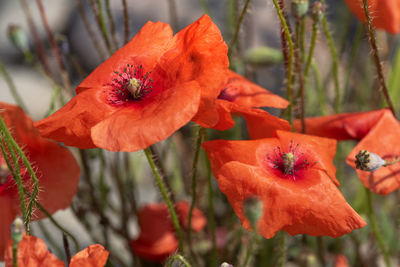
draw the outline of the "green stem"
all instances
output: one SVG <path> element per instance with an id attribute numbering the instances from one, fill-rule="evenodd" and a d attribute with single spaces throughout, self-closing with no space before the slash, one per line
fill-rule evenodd
<path id="1" fill-rule="evenodd" d="M 304 70 L 304 83 L 306 87 L 307 85 L 307 83 L 309 71 L 311 64 L 314 51 L 317 37 L 318 33 L 318 21 L 316 20 L 313 21 L 312 29 L 312 33 L 311 42 L 307 56 L 306 63 Z"/>
<path id="2" fill-rule="evenodd" d="M 176 260 L 180 261 L 183 265 L 187 267 L 191 267 L 191 265 L 189 263 L 182 255 L 178 254 L 173 254 L 175 255 L 170 256 L 167 261 L 166 265 L 167 267 L 171 267 L 174 265 L 172 265 L 175 260 Z"/>
<path id="3" fill-rule="evenodd" d="M 209 160 L 206 154 L 205 153 L 205 157 L 207 166 L 207 172 L 208 194 L 208 201 L 209 207 L 208 205 L 209 214 L 208 218 L 210 231 L 211 235 L 212 247 L 210 262 L 210 266 L 216 266 L 217 264 L 217 256 L 216 237 L 215 228 L 214 207 L 213 200 L 214 198 L 214 194 L 212 186 L 212 176 L 211 165 Z M 205 138 L 206 140 L 206 135 Z"/>
<path id="4" fill-rule="evenodd" d="M 279 263 L 281 267 L 285 266 L 286 258 L 286 251 L 285 236 L 285 232 L 281 231 L 281 241 L 280 243 L 281 247 L 281 251 L 279 259 Z"/>
<path id="5" fill-rule="evenodd" d="M 130 30 L 129 23 L 129 16 L 128 11 L 127 0 L 122 0 L 123 5 L 124 21 L 124 44 L 128 43 L 129 39 L 129 34 Z"/>
<path id="6" fill-rule="evenodd" d="M 371 19 L 369 12 L 368 4 L 367 0 L 363 0 L 363 4 L 365 15 L 367 19 L 368 29 L 370 44 L 372 49 L 374 61 L 376 66 L 378 77 L 382 92 L 386 100 L 387 104 L 389 108 L 392 112 L 395 117 L 395 112 L 388 92 L 385 81 L 382 68 L 381 62 L 379 57 L 378 48 L 377 48 L 375 35 L 372 24 Z"/>
<path id="7" fill-rule="evenodd" d="M 13 138 L 8 130 L 6 125 L 2 118 L 0 120 L 1 130 L 3 134 L 3 138 L 4 136 L 6 138 L 8 142 L 17 153 L 19 157 L 22 161 L 26 168 L 32 180 L 34 185 L 31 197 L 29 201 L 26 215 L 25 220 L 25 225 L 29 226 L 30 221 L 33 210 L 34 201 L 35 201 L 39 191 L 39 182 L 37 177 L 29 161 L 22 150 Z M 27 228 L 27 232 L 29 232 L 29 228 L 28 226 Z M 9 151 L 11 152 L 9 147 Z M 23 190 L 21 189 L 19 188 L 19 190 Z M 22 187 L 22 182 L 21 185 Z"/>
<path id="8" fill-rule="evenodd" d="M 339 113 L 340 103 L 340 92 L 339 83 L 338 70 L 338 66 L 339 62 L 336 50 L 332 36 L 329 30 L 327 20 L 325 14 L 324 14 L 322 18 L 322 24 L 325 36 L 326 36 L 329 48 L 332 56 L 333 64 L 333 75 L 335 91 L 335 100 L 334 109 L 336 113 Z M 323 2 L 325 1 L 320 1 Z"/>
<path id="9" fill-rule="evenodd" d="M 365 188 L 367 200 L 367 209 L 368 215 L 372 228 L 372 229 L 377 240 L 381 250 L 384 257 L 385 263 L 387 267 L 388 267 L 392 266 L 390 264 L 389 255 L 386 247 L 382 237 L 379 230 L 376 220 L 374 212 L 372 205 L 372 193 L 366 188 Z"/>
<path id="10" fill-rule="evenodd" d="M 315 84 L 317 91 L 318 98 L 319 100 L 321 115 L 325 115 L 327 114 L 326 101 L 325 91 L 322 85 L 318 67 L 317 66 L 315 62 L 312 62 L 311 67 L 312 67 L 315 81 Z"/>
<path id="11" fill-rule="evenodd" d="M 144 152 L 151 168 L 156 181 L 158 187 L 161 192 L 162 196 L 168 207 L 168 208 L 173 224 L 178 236 L 179 246 L 179 251 L 183 251 L 183 236 L 181 228 L 179 224 L 179 220 L 172 202 L 169 196 L 168 195 L 166 188 L 158 172 L 156 166 L 152 157 L 152 153 L 150 152 L 149 148 L 145 148 Z"/>
<path id="12" fill-rule="evenodd" d="M 254 230 L 253 230 L 251 234 L 250 244 L 249 242 L 248 247 L 248 248 L 246 252 L 245 259 L 243 265 L 243 267 L 246 267 L 254 257 L 255 253 L 254 252 L 254 248 L 256 241 L 257 243 L 258 236 L 256 231 Z M 256 229 L 257 228 L 253 226 L 253 229 Z"/>
<path id="13" fill-rule="evenodd" d="M 196 192 L 197 182 L 197 169 L 200 152 L 201 144 L 202 143 L 205 131 L 205 128 L 201 127 L 198 130 L 196 145 L 194 157 L 192 167 L 192 191 L 192 199 L 188 215 L 188 226 L 187 233 L 188 243 L 191 253 L 193 254 L 191 234 L 192 226 L 192 220 L 193 210 L 196 203 L 197 196 Z"/>
<path id="14" fill-rule="evenodd" d="M 13 267 L 18 267 L 18 242 L 17 244 L 14 240 L 13 242 L 12 249 L 13 263 Z"/>
<path id="15" fill-rule="evenodd" d="M 27 229 L 27 233 L 29 234 L 29 228 L 26 222 L 26 209 L 24 195 L 23 190 L 22 179 L 20 173 L 20 166 L 18 162 L 18 159 L 13 149 L 10 140 L 10 135 L 6 134 L 9 133 L 4 121 L 0 115 L 0 129 L 3 141 L 1 139 L 0 145 L 4 160 L 6 161 L 7 166 L 13 177 L 13 178 L 17 185 L 20 203 L 22 216 L 25 224 L 25 228 Z M 8 160 L 10 155 L 13 162 L 13 164 Z M 6 148 L 7 146 L 8 154 Z M 5 147 L 4 145 L 5 142 Z"/>
<path id="16" fill-rule="evenodd" d="M 17 104 L 19 106 L 26 112 L 28 111 L 27 108 L 19 94 L 13 81 L 11 77 L 4 66 L 0 60 L 0 71 L 4 78 L 10 90 L 10 92 Z"/>
<path id="17" fill-rule="evenodd" d="M 110 5 L 110 0 L 106 0 L 106 11 L 108 19 L 110 26 L 110 28 L 111 38 L 114 52 L 117 48 L 118 50 L 118 44 L 116 38 L 116 34 L 114 20 L 111 10 Z"/>
<path id="18" fill-rule="evenodd" d="M 235 31 L 232 39 L 229 44 L 229 55 L 231 54 L 231 50 L 232 50 L 234 44 L 237 42 L 239 33 L 240 27 L 244 18 L 244 16 L 246 13 L 248 6 L 250 2 L 250 0 L 246 0 L 245 4 L 239 17 L 238 22 L 236 25 Z"/>
<path id="19" fill-rule="evenodd" d="M 288 61 L 287 66 L 287 77 L 286 96 L 290 103 L 290 104 L 287 109 L 288 111 L 289 122 L 291 123 L 292 121 L 292 106 L 293 102 L 292 95 L 292 82 L 293 77 L 292 73 L 292 69 L 294 53 L 294 45 L 288 25 L 281 8 L 277 1 L 278 0 L 273 0 L 274 5 L 277 11 L 286 39 L 288 43 L 289 49 Z"/>

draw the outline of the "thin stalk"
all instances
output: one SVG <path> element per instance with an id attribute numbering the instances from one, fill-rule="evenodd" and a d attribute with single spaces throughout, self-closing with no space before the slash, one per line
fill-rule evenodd
<path id="1" fill-rule="evenodd" d="M 254 230 L 253 230 L 251 234 L 250 244 L 249 242 L 248 247 L 248 248 L 246 252 L 245 259 L 243 265 L 243 267 L 247 267 L 247 266 L 251 261 L 254 257 L 255 254 L 254 247 L 255 246 L 257 242 L 258 236 L 257 232 Z M 255 229 L 254 227 L 252 228 Z"/>
<path id="2" fill-rule="evenodd" d="M 67 72 L 57 44 L 54 37 L 49 25 L 42 1 L 43 0 L 36 0 L 40 13 L 41 18 L 51 45 L 52 49 L 57 61 L 61 76 L 63 85 L 67 92 L 68 93 L 72 95 L 73 93 L 73 89 L 71 85 L 68 72 Z"/>
<path id="3" fill-rule="evenodd" d="M 205 131 L 205 128 L 201 127 L 198 130 L 197 138 L 194 157 L 192 165 L 192 195 L 192 199 L 188 215 L 188 226 L 187 233 L 188 243 L 190 250 L 193 255 L 191 256 L 194 256 L 192 245 L 191 230 L 192 232 L 192 220 L 193 210 L 196 203 L 197 196 L 196 192 L 197 182 L 197 169 L 200 152 L 201 144 L 203 140 Z"/>
<path id="4" fill-rule="evenodd" d="M 49 242 L 53 250 L 55 250 L 55 254 L 60 256 L 60 258 L 63 254 L 63 252 L 62 250 L 57 244 L 52 235 L 44 224 L 42 220 L 40 220 L 35 223 L 39 228 L 41 232 L 45 238 L 47 242 Z"/>
<path id="5" fill-rule="evenodd" d="M 330 32 L 325 14 L 323 14 L 322 19 L 322 24 L 324 33 L 327 39 L 328 45 L 329 46 L 332 57 L 333 65 L 333 75 L 335 91 L 335 100 L 334 109 L 336 113 L 339 113 L 340 103 L 340 90 L 339 85 L 338 68 L 339 62 L 338 57 L 334 43 L 334 41 Z"/>
<path id="6" fill-rule="evenodd" d="M 168 7 L 169 15 L 171 23 L 171 27 L 174 31 L 174 32 L 178 30 L 178 20 L 176 4 L 175 0 L 168 0 Z"/>
<path id="7" fill-rule="evenodd" d="M 373 28 L 369 11 L 368 4 L 367 0 L 363 0 L 363 6 L 366 18 L 367 18 L 368 29 L 370 44 L 372 49 L 373 55 L 374 60 L 377 71 L 379 83 L 385 99 L 389 108 L 395 117 L 395 112 L 388 92 L 385 81 L 382 68 L 382 65 L 379 57 L 378 48 L 377 49 L 375 34 Z"/>
<path id="8" fill-rule="evenodd" d="M 287 64 L 287 79 L 286 94 L 286 98 L 289 100 L 290 104 L 287 109 L 288 111 L 289 122 L 291 123 L 292 121 L 292 106 L 293 102 L 292 95 L 292 84 L 293 80 L 292 69 L 294 53 L 294 45 L 288 25 L 282 10 L 277 0 L 273 0 L 274 5 L 277 11 L 278 16 L 280 20 L 285 36 L 285 38 L 288 43 L 289 48 L 289 52 Z"/>
<path id="9" fill-rule="evenodd" d="M 305 87 L 307 84 L 309 71 L 311 64 L 315 47 L 317 37 L 318 33 L 318 27 L 319 23 L 317 20 L 313 20 L 312 30 L 312 34 L 311 41 L 307 56 L 306 63 L 304 70 L 304 81 Z"/>
<path id="10" fill-rule="evenodd" d="M 107 29 L 105 24 L 104 17 L 101 7 L 101 2 L 99 7 L 94 0 L 89 0 L 90 5 L 97 22 L 99 28 L 101 32 L 108 51 L 111 56 L 112 52 L 112 51 L 110 43 L 108 36 Z M 97 0 L 97 3 L 99 3 L 99 0 Z M 100 12 L 99 10 L 100 8 Z"/>
<path id="11" fill-rule="evenodd" d="M 55 106 L 57 97 L 61 92 L 61 87 L 57 85 L 56 85 L 53 90 L 53 92 L 49 108 L 48 112 L 46 113 L 46 117 L 50 116 L 51 114 L 55 112 Z"/>
<path id="12" fill-rule="evenodd" d="M 209 160 L 206 153 L 205 155 L 204 153 L 207 167 L 207 173 L 208 195 L 208 215 L 209 227 L 211 236 L 212 248 L 210 260 L 210 266 L 216 266 L 217 264 L 217 255 L 216 238 L 215 227 L 214 206 L 213 202 L 214 198 L 214 194 L 212 186 L 212 176 L 211 165 Z M 207 138 L 205 135 L 205 139 Z"/>
<path id="13" fill-rule="evenodd" d="M 116 33 L 114 19 L 111 10 L 110 4 L 110 0 L 106 0 L 106 11 L 109 23 L 110 28 L 111 38 L 113 48 L 114 52 L 117 48 L 118 50 L 118 43 L 116 37 Z"/>
<path id="14" fill-rule="evenodd" d="M 14 241 L 13 240 L 12 249 L 12 253 L 13 261 L 12 259 L 13 265 L 13 267 L 18 267 L 18 244 L 20 243 L 18 243 Z"/>
<path id="15" fill-rule="evenodd" d="M 386 266 L 389 267 L 391 266 L 388 252 L 382 237 L 379 230 L 376 220 L 374 212 L 372 205 L 372 195 L 370 191 L 366 188 L 365 188 L 367 200 L 367 209 L 368 215 L 372 228 L 372 229 L 380 247 L 382 254 L 383 254 Z"/>
<path id="16" fill-rule="evenodd" d="M 11 77 L 4 66 L 0 60 L 0 71 L 4 78 L 10 90 L 10 92 L 19 107 L 20 106 L 26 113 L 28 110 L 22 99 L 19 94 L 13 81 Z"/>
<path id="17" fill-rule="evenodd" d="M 99 56 L 102 61 L 103 61 L 106 59 L 105 52 L 100 44 L 94 31 L 90 24 L 88 19 L 86 15 L 85 9 L 82 3 L 82 0 L 76 0 L 78 4 L 78 10 L 83 22 L 91 40 L 92 41 Z M 123 0 L 125 1 L 127 0 Z"/>
<path id="18" fill-rule="evenodd" d="M 166 266 L 167 267 L 172 267 L 175 260 L 180 261 L 183 265 L 183 266 L 187 267 L 191 267 L 191 265 L 189 263 L 182 255 L 178 254 L 173 254 L 175 255 L 170 256 L 167 261 Z"/>
<path id="19" fill-rule="evenodd" d="M 18 160 L 14 152 L 6 139 L 6 138 L 2 137 L 4 138 L 4 143 L 3 140 L 0 141 L 0 146 L 3 156 L 3 157 L 12 176 L 17 185 L 21 210 L 22 217 L 24 221 L 25 222 L 26 222 L 25 217 L 26 219 L 26 209 L 24 195 L 23 190 L 22 179 L 20 175 L 20 168 L 18 162 Z M 10 162 L 8 156 L 11 155 L 12 160 L 13 162 L 13 166 Z M 8 154 L 7 152 L 4 144 L 5 142 L 9 152 Z M 3 121 L 0 116 L 0 121 L 2 122 Z M 27 225 L 25 223 L 25 229 Z"/>
<path id="20" fill-rule="evenodd" d="M 281 250 L 279 258 L 279 265 L 282 267 L 286 266 L 285 265 L 286 259 L 286 251 L 285 236 L 285 232 L 281 231 L 281 237 L 280 248 Z"/>
<path id="21" fill-rule="evenodd" d="M 46 74 L 51 75 L 51 73 L 47 59 L 44 46 L 39 35 L 37 31 L 36 26 L 31 14 L 29 6 L 26 1 L 27 0 L 19 0 L 20 3 L 23 9 L 27 24 L 34 41 L 35 48 L 37 52 L 39 59 L 40 62 Z"/>
<path id="22" fill-rule="evenodd" d="M 229 51 L 231 51 L 236 42 L 237 42 L 239 33 L 240 27 L 242 23 L 248 7 L 250 2 L 250 0 L 246 0 L 246 1 L 243 8 L 238 20 L 238 22 L 236 25 L 235 31 L 233 37 L 230 42 L 229 45 Z"/>
<path id="23" fill-rule="evenodd" d="M 66 233 L 62 233 L 62 237 L 64 249 L 66 257 L 66 266 L 68 266 L 71 260 L 71 253 L 68 240 L 66 235 L 64 234 Z"/>
<path id="24" fill-rule="evenodd" d="M 300 110 L 301 128 L 301 132 L 304 133 L 306 132 L 305 117 L 305 100 L 304 85 L 303 74 L 301 64 L 301 59 L 299 53 L 300 41 L 301 43 L 300 30 L 301 26 L 300 19 L 296 19 L 296 40 L 294 54 L 295 52 L 295 65 L 298 77 L 300 99 Z"/>
<path id="25" fill-rule="evenodd" d="M 128 11 L 127 2 L 126 0 L 122 0 L 123 5 L 124 21 L 124 44 L 128 43 L 129 39 L 130 26 L 129 25 L 129 16 Z"/>
<path id="26" fill-rule="evenodd" d="M 179 251 L 183 251 L 183 236 L 181 228 L 179 224 L 179 220 L 172 202 L 169 196 L 165 186 L 159 174 L 156 166 L 153 160 L 152 155 L 152 154 L 148 148 L 147 147 L 144 151 L 144 152 L 151 168 L 156 181 L 158 187 L 162 195 L 162 196 L 168 207 L 169 212 L 176 232 L 177 232 L 179 244 Z"/>

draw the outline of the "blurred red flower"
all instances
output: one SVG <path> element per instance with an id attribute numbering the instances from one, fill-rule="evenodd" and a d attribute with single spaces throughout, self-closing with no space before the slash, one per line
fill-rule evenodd
<path id="1" fill-rule="evenodd" d="M 338 255 L 337 255 L 335 259 L 335 267 L 348 267 L 349 265 L 348 261 L 346 256 L 342 254 Z"/>
<path id="2" fill-rule="evenodd" d="M 38 199 L 41 204 L 48 211 L 52 214 L 58 210 L 66 208 L 70 205 L 72 198 L 76 192 L 80 173 L 80 169 L 76 161 L 70 152 L 53 141 L 42 137 L 37 129 L 33 127 L 33 122 L 19 107 L 0 102 L 0 114 L 10 131 L 13 137 L 24 151 L 31 163 L 36 173 L 39 180 L 40 189 Z M 17 215 L 20 215 L 20 205 L 18 191 L 16 184 L 6 164 L 4 157 L 0 153 L 0 208 L 1 212 L 0 227 L 0 260 L 3 259 L 4 252 L 7 242 L 10 238 L 10 226 Z M 20 169 L 21 176 L 25 187 L 29 190 L 32 183 L 28 172 L 23 168 Z M 41 212 L 35 211 L 31 219 L 39 219 L 45 217 Z"/>
<path id="3" fill-rule="evenodd" d="M 45 242 L 34 236 L 25 235 L 18 245 L 18 267 L 63 267 L 65 266 L 64 262 L 59 259 L 47 249 Z M 102 267 L 106 264 L 109 253 L 104 247 L 98 244 L 90 245 L 90 246 L 74 255 L 71 259 L 69 267 Z M 6 267 L 13 267 L 12 254 L 12 242 L 10 239 L 5 255 L 5 261 Z"/>
<path id="4" fill-rule="evenodd" d="M 240 75 L 230 70 L 228 72 L 228 80 L 220 93 L 216 102 L 219 115 L 219 120 L 217 124 L 209 127 L 219 130 L 226 130 L 231 128 L 235 123 L 232 118 L 231 114 L 244 116 L 247 121 L 257 118 L 264 121 L 269 127 L 264 127 L 285 130 L 290 130 L 290 126 L 288 122 L 272 115 L 260 109 L 255 109 L 255 107 L 264 107 L 285 108 L 288 106 L 289 102 L 281 97 L 272 93 L 265 89 L 249 81 Z"/>
<path id="5" fill-rule="evenodd" d="M 220 140 L 205 142 L 203 146 L 207 153 L 212 165 L 213 172 L 219 184 L 220 189 L 227 197 L 235 212 L 246 229 L 250 229 L 251 225 L 244 213 L 243 202 L 249 198 L 256 197 L 263 202 L 263 213 L 257 224 L 258 233 L 267 238 L 273 237 L 277 231 L 282 230 L 294 235 L 303 233 L 318 236 L 326 235 L 333 237 L 338 237 L 355 229 L 363 227 L 366 223 L 348 204 L 336 186 L 338 183 L 335 177 L 336 170 L 332 162 L 336 151 L 336 140 L 322 138 L 283 131 L 276 131 L 276 136 L 272 138 L 247 141 L 230 141 Z"/>
<path id="6" fill-rule="evenodd" d="M 174 227 L 170 218 L 167 205 L 164 203 L 154 203 L 144 206 L 139 212 L 138 217 L 140 229 L 140 236 L 135 240 L 133 240 L 131 244 L 133 252 L 138 256 L 149 261 L 161 262 L 165 260 L 178 249 L 178 241 L 175 235 Z M 192 217 L 192 230 L 197 232 L 202 230 L 206 224 L 207 221 L 201 211 L 195 208 Z M 189 203 L 182 201 L 176 204 L 176 208 L 181 226 L 187 227 L 188 214 L 189 210 Z"/>
<path id="7" fill-rule="evenodd" d="M 174 36 L 169 25 L 161 22 L 148 22 L 130 42 L 120 49 L 91 73 L 76 89 L 78 94 L 62 108 L 49 117 L 37 122 L 36 125 L 45 136 L 72 146 L 83 148 L 101 147 L 113 151 L 137 151 L 165 139 L 191 120 L 203 126 L 214 125 L 218 122 L 215 101 L 226 80 L 226 73 L 228 66 L 227 48 L 217 27 L 208 16 L 204 16 L 181 31 Z"/>
<path id="8" fill-rule="evenodd" d="M 373 172 L 362 171 L 355 168 L 355 155 L 361 150 L 366 150 L 374 153 L 386 160 L 392 160 L 400 156 L 400 148 L 397 144 L 400 137 L 400 123 L 387 108 L 386 109 L 372 111 L 353 113 L 346 113 L 328 116 L 324 116 L 306 119 L 306 133 L 319 136 L 333 138 L 339 140 L 361 140 L 348 156 L 346 162 L 356 170 L 359 177 L 363 184 L 373 192 L 383 195 L 387 195 L 400 187 L 400 164 L 396 164 L 381 168 Z M 295 121 L 294 125 L 296 130 L 300 130 L 300 121 Z"/>
<path id="9" fill-rule="evenodd" d="M 372 24 L 375 28 L 383 29 L 388 32 L 394 34 L 398 33 L 400 29 L 399 27 L 400 21 L 400 0 L 368 0 L 369 13 L 371 18 Z M 345 1 L 349 8 L 354 14 L 356 17 L 364 22 L 366 22 L 365 12 L 363 8 L 363 0 L 345 0 Z"/>

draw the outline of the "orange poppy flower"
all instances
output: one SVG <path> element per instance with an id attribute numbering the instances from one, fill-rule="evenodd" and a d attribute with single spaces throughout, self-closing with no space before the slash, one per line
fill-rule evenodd
<path id="1" fill-rule="evenodd" d="M 134 253 L 142 258 L 150 261 L 161 262 L 165 260 L 178 249 L 178 241 L 175 235 L 174 227 L 170 218 L 167 205 L 164 203 L 154 203 L 147 205 L 140 210 L 138 214 L 139 225 L 141 230 L 139 237 L 135 240 L 132 241 L 131 246 Z M 204 227 L 206 223 L 206 219 L 200 210 L 194 208 L 192 220 L 192 230 L 197 231 L 201 231 Z M 189 211 L 189 203 L 182 201 L 177 203 L 176 207 L 179 218 L 180 224 L 187 228 L 188 213 Z"/>
<path id="2" fill-rule="evenodd" d="M 30 161 L 38 177 L 40 189 L 38 197 L 39 202 L 51 213 L 53 213 L 60 209 L 66 208 L 70 205 L 72 198 L 76 192 L 80 173 L 80 169 L 76 161 L 70 152 L 53 141 L 41 137 L 38 130 L 33 127 L 33 122 L 19 107 L 0 102 L 0 114 L 10 131 L 13 137 L 22 148 Z M 0 260 L 3 259 L 4 252 L 7 242 L 10 238 L 10 226 L 17 215 L 20 215 L 20 206 L 18 190 L 2 154 L 0 154 L 0 208 L 1 212 L 0 227 Z M 20 173 L 25 186 L 30 189 L 31 183 L 31 179 L 26 169 L 21 167 Z M 31 219 L 39 219 L 45 217 L 38 210 Z"/>
<path id="3" fill-rule="evenodd" d="M 338 255 L 337 255 L 335 259 L 335 267 L 349 267 L 349 264 L 346 256 L 342 254 Z"/>
<path id="4" fill-rule="evenodd" d="M 21 267 L 63 267 L 65 266 L 64 262 L 59 259 L 47 249 L 45 242 L 34 236 L 25 235 L 18 245 L 18 266 Z M 71 259 L 69 267 L 103 267 L 107 261 L 109 253 L 104 247 L 98 244 L 90 245 L 90 246 L 74 255 Z M 5 259 L 6 267 L 13 267 L 12 258 L 12 242 L 11 239 L 5 254 Z"/>
<path id="5" fill-rule="evenodd" d="M 306 133 L 314 135 L 332 138 L 339 140 L 361 140 L 348 156 L 346 162 L 356 170 L 359 177 L 363 184 L 373 192 L 383 195 L 387 195 L 400 187 L 400 165 L 396 164 L 381 168 L 373 172 L 358 170 L 355 163 L 355 155 L 361 150 L 366 150 L 376 154 L 385 160 L 392 160 L 400 155 L 400 150 L 397 144 L 400 137 L 400 123 L 393 115 L 389 109 L 383 109 L 368 112 L 350 113 L 346 113 L 329 116 L 325 116 L 306 119 Z M 296 130 L 300 130 L 300 121 L 295 121 L 294 125 Z"/>
<path id="6" fill-rule="evenodd" d="M 226 72 L 228 65 L 227 48 L 217 27 L 206 14 L 205 15 L 181 31 L 174 36 L 169 25 L 161 22 L 148 22 L 130 42 L 120 49 L 91 73 L 76 89 L 78 94 L 62 108 L 49 117 L 37 122 L 36 125 L 45 136 L 72 146 L 83 148 L 101 147 L 113 151 L 137 151 L 165 139 L 181 127 L 192 120 L 204 126 L 217 124 L 219 112 L 216 112 L 215 101 L 226 80 Z"/>
<path id="7" fill-rule="evenodd" d="M 207 153 L 212 165 L 213 172 L 219 184 L 220 189 L 227 197 L 235 212 L 246 229 L 251 229 L 251 224 L 244 214 L 243 202 L 250 198 L 257 197 L 263 204 L 263 213 L 257 224 L 257 232 L 266 238 L 272 238 L 278 230 L 282 230 L 294 235 L 303 233 L 318 236 L 326 235 L 333 237 L 338 237 L 355 229 L 363 227 L 366 223 L 348 204 L 336 186 L 338 182 L 335 177 L 336 170 L 332 162 L 336 151 L 336 141 L 331 139 L 317 137 L 282 131 L 276 131 L 276 137 L 249 141 L 230 141 L 220 140 L 205 142 L 203 146 Z"/>
<path id="8" fill-rule="evenodd" d="M 306 133 L 308 134 L 340 140 L 361 140 L 380 119 L 385 113 L 392 113 L 387 109 L 380 109 L 382 110 L 377 110 L 365 112 L 343 113 L 334 115 L 309 118 L 305 119 L 306 129 Z M 301 131 L 301 120 L 295 120 L 293 124 L 296 131 Z"/>
<path id="9" fill-rule="evenodd" d="M 370 16 L 371 16 L 372 24 L 375 28 L 383 29 L 388 32 L 394 34 L 398 33 L 400 29 L 399 27 L 400 21 L 400 0 L 368 0 L 368 4 Z M 357 18 L 364 22 L 366 22 L 365 12 L 363 8 L 363 0 L 345 0 L 345 1 L 349 8 L 354 14 Z"/>
<path id="10" fill-rule="evenodd" d="M 220 93 L 216 102 L 219 116 L 219 120 L 217 124 L 209 127 L 219 130 L 226 130 L 231 128 L 235 124 L 232 118 L 231 114 L 243 116 L 246 118 L 256 116 L 265 116 L 269 118 L 265 120 L 273 124 L 278 124 L 282 127 L 278 128 L 284 130 L 291 127 L 287 122 L 259 109 L 252 109 L 255 107 L 264 107 L 285 108 L 288 106 L 289 102 L 281 97 L 272 93 L 265 89 L 249 81 L 240 75 L 230 70 L 228 72 L 228 79 L 223 89 Z"/>

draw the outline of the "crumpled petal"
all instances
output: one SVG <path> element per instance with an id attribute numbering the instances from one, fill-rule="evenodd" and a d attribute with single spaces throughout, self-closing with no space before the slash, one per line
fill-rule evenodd
<path id="1" fill-rule="evenodd" d="M 373 27 L 383 29 L 388 32 L 394 34 L 398 33 L 400 29 L 399 27 L 400 21 L 400 2 L 396 0 L 368 0 L 368 7 Z M 345 0 L 345 1 L 349 8 L 354 14 L 357 18 L 364 22 L 366 22 L 365 12 L 363 8 L 363 0 Z"/>
<path id="2" fill-rule="evenodd" d="M 355 169 L 355 155 L 361 150 L 367 150 L 378 155 L 383 159 L 392 160 L 400 156 L 400 147 L 398 143 L 400 139 L 400 124 L 391 112 L 385 112 L 378 122 L 376 124 L 369 132 L 357 145 L 347 157 L 346 162 Z M 363 171 L 356 169 L 358 176 L 364 185 L 373 192 L 383 195 L 387 195 L 400 187 L 400 162 L 386 167 L 382 167 L 373 172 Z"/>
<path id="3" fill-rule="evenodd" d="M 233 160 L 223 165 L 217 177 L 221 192 L 225 194 L 242 223 L 246 229 L 251 229 L 251 225 L 244 214 L 243 203 L 247 198 L 257 196 L 263 203 L 263 214 L 258 222 L 257 229 L 258 233 L 266 238 L 272 238 L 278 230 L 284 230 L 291 235 L 302 234 L 308 234 L 316 236 L 325 236 L 338 237 L 348 233 L 355 229 L 363 227 L 366 223 L 347 203 L 337 188 L 322 171 L 309 169 L 305 179 L 297 181 L 292 181 L 279 178 L 262 168 L 241 163 Z"/>
<path id="4" fill-rule="evenodd" d="M 101 267 L 105 266 L 106 263 L 109 255 L 109 253 L 102 245 L 98 244 L 94 244 L 89 246 L 83 250 L 79 252 L 72 257 L 70 262 L 69 267 Z"/>
<path id="5" fill-rule="evenodd" d="M 35 236 L 31 236 L 25 235 L 21 241 L 18 245 L 18 267 L 63 267 L 65 266 L 64 262 L 60 260 L 53 254 L 47 249 L 45 242 Z M 13 267 L 12 256 L 12 240 L 10 240 L 5 255 L 5 259 L 6 267 Z"/>
<path id="6" fill-rule="evenodd" d="M 308 134 L 340 140 L 359 140 L 363 138 L 385 113 L 391 113 L 391 111 L 387 109 L 380 109 L 382 110 L 377 110 L 365 112 L 345 113 L 327 116 L 323 116 L 305 119 L 306 130 L 306 134 Z M 301 128 L 301 120 L 294 120 L 294 127 L 296 131 L 300 132 Z"/>

